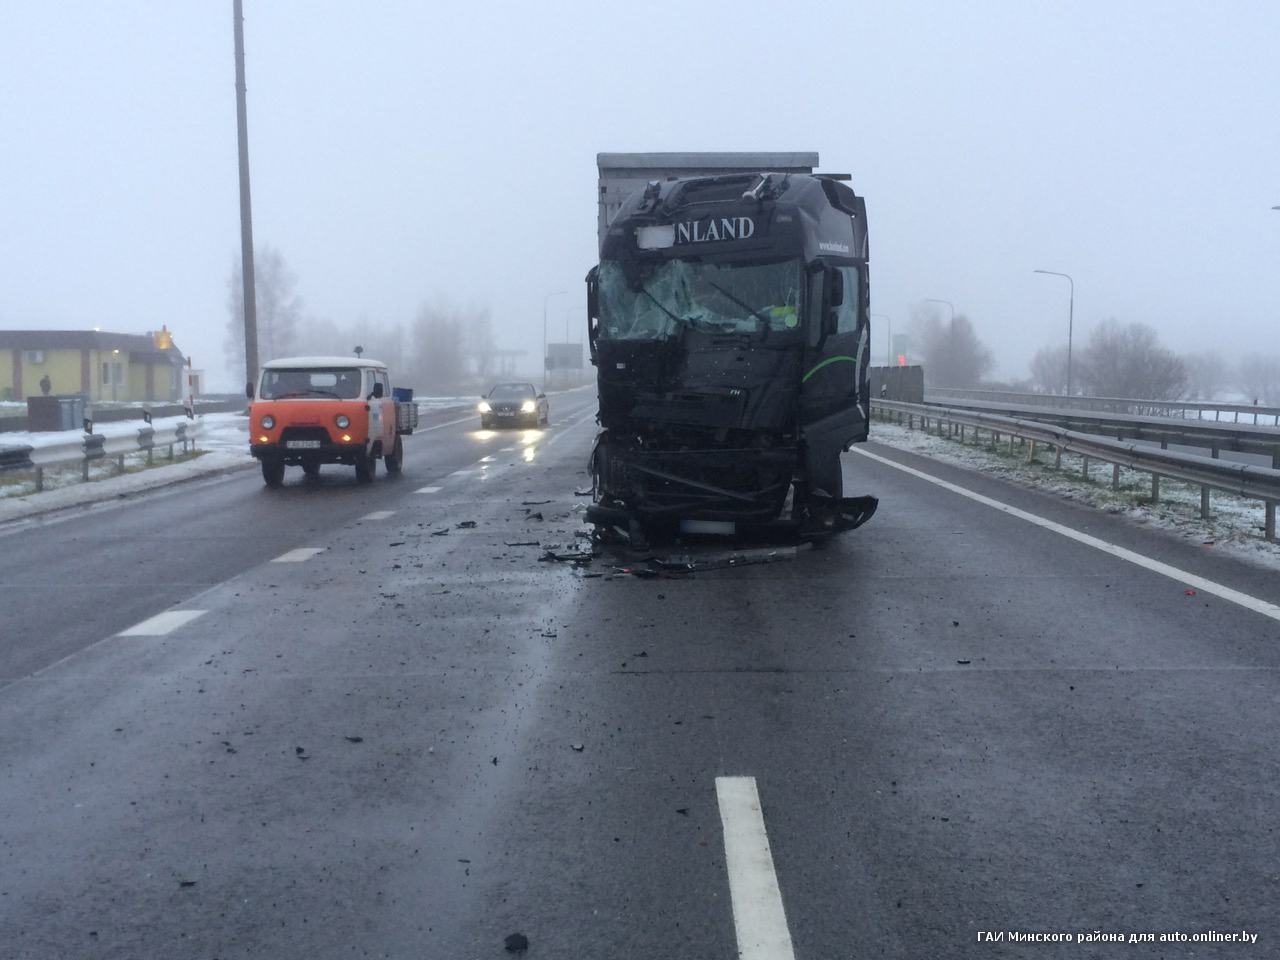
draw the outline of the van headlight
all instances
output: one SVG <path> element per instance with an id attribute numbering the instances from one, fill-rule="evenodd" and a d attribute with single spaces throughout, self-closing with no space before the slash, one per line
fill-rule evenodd
<path id="1" fill-rule="evenodd" d="M 522 404 L 521 410 L 525 413 L 533 413 L 536 409 L 536 401 L 528 400 Z"/>
<path id="2" fill-rule="evenodd" d="M 350 421 L 348 416 L 344 414 L 340 414 L 336 416 L 335 421 L 336 425 L 341 429 L 346 429 L 349 425 Z"/>
<path id="3" fill-rule="evenodd" d="M 272 429 L 274 427 L 275 423 L 274 417 L 268 414 L 262 417 L 260 423 L 263 429 L 268 430 Z"/>

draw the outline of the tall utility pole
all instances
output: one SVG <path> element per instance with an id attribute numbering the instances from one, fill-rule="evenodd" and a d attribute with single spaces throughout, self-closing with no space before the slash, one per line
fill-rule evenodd
<path id="1" fill-rule="evenodd" d="M 247 118 L 243 28 L 242 0 L 233 0 L 238 137 L 241 233 L 246 376 L 246 383 L 251 386 L 256 382 L 258 369 L 257 327 L 248 148 L 247 139 Z"/>

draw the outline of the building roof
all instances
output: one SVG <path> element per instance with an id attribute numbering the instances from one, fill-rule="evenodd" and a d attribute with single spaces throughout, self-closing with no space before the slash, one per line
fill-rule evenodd
<path id="1" fill-rule="evenodd" d="M 157 351 L 151 334 L 125 334 L 88 330 L 84 331 L 62 330 L 0 330 L 0 349 L 43 350 L 117 350 L 129 353 L 132 360 L 145 363 L 170 363 L 174 365 L 185 365 L 185 357 L 176 346 Z"/>

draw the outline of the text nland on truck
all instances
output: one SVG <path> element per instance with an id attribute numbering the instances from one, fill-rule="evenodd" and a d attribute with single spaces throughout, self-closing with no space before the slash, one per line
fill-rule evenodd
<path id="1" fill-rule="evenodd" d="M 378 360 L 338 357 L 301 357 L 273 360 L 263 365 L 256 393 L 249 385 L 250 451 L 261 463 L 264 480 L 269 487 L 282 484 L 286 465 L 300 465 L 308 478 L 317 476 L 322 464 L 353 465 L 358 482 L 371 482 L 380 457 L 389 472 L 400 472 L 403 460 L 402 435 L 411 434 L 419 419 L 411 390 L 392 390 L 386 365 Z"/>
<path id="2" fill-rule="evenodd" d="M 592 362 L 597 366 L 600 431 L 591 458 L 595 502 L 587 511 L 590 522 L 626 529 L 637 540 L 659 526 L 694 532 L 728 533 L 782 523 L 806 540 L 857 527 L 869 519 L 878 504 L 874 496 L 844 497 L 840 453 L 868 437 L 869 285 L 865 202 L 840 177 L 811 174 L 817 154 L 600 154 L 601 262 L 588 273 L 588 337 Z M 608 215 L 618 179 L 635 179 L 637 169 L 652 177 Z M 691 169 L 718 175 L 664 179 L 660 173 Z"/>

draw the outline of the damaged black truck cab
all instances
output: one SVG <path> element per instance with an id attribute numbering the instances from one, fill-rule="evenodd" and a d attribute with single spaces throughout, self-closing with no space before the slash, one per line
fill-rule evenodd
<path id="1" fill-rule="evenodd" d="M 869 289 L 865 202 L 839 179 L 817 175 L 763 172 L 651 182 L 624 202 L 602 237 L 599 264 L 587 274 L 590 356 L 597 369 L 600 431 L 591 456 L 594 498 L 587 519 L 641 536 L 660 527 L 688 532 L 741 533 L 759 525 L 790 526 L 803 541 L 854 528 L 869 519 L 876 507 L 875 497 L 844 497 L 840 453 L 868 436 Z"/>

